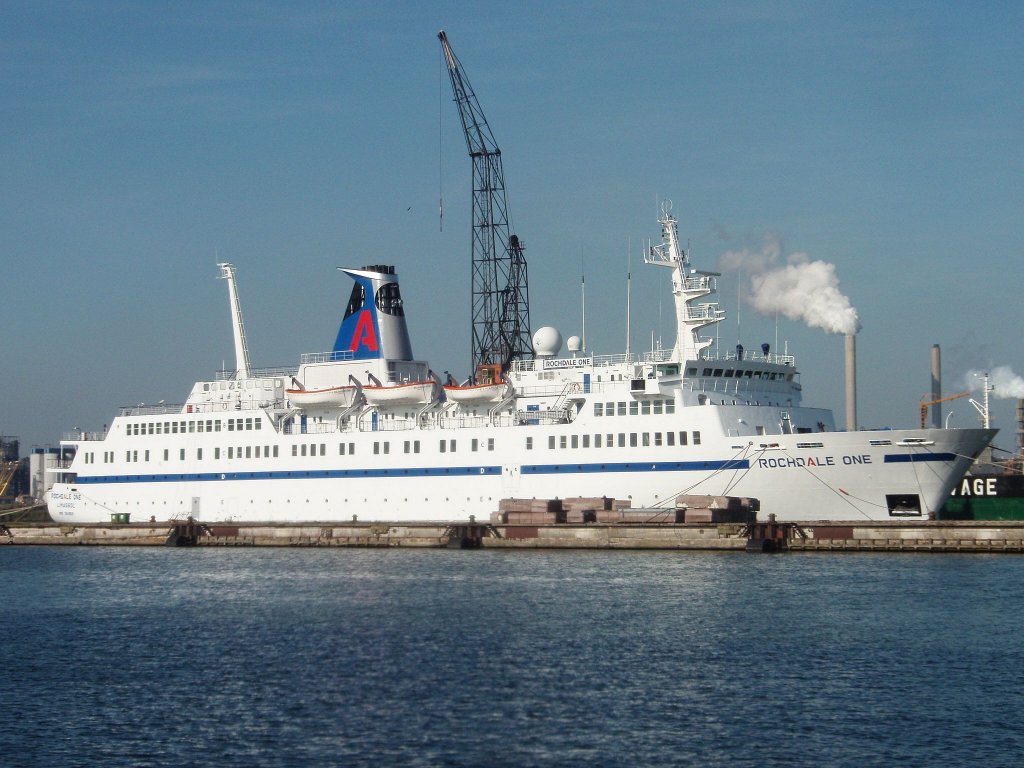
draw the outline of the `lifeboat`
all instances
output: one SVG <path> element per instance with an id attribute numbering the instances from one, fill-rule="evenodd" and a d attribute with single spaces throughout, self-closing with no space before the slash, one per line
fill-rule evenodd
<path id="1" fill-rule="evenodd" d="M 392 385 L 363 385 L 362 390 L 368 403 L 375 405 L 404 405 L 431 402 L 435 383 L 432 379 Z"/>
<path id="2" fill-rule="evenodd" d="M 444 391 L 448 400 L 457 403 L 473 403 L 494 402 L 501 398 L 506 388 L 503 382 L 496 383 L 473 385 L 444 385 Z"/>
<path id="3" fill-rule="evenodd" d="M 352 404 L 357 390 L 356 386 L 343 386 L 323 389 L 287 389 L 286 394 L 292 404 L 300 408 L 321 407 L 346 407 Z"/>
<path id="4" fill-rule="evenodd" d="M 477 367 L 474 378 L 458 385 L 449 377 L 449 383 L 444 386 L 444 391 L 448 400 L 457 403 L 482 403 L 499 401 L 506 391 L 506 384 L 502 377 L 501 366 L 497 364 L 482 364 Z"/>

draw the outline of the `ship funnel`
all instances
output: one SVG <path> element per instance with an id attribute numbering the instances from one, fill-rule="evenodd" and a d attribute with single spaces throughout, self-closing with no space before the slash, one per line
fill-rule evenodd
<path id="1" fill-rule="evenodd" d="M 367 359 L 412 360 L 412 352 L 397 275 L 393 266 L 371 265 L 358 270 L 339 268 L 355 281 L 333 348 L 335 359 Z"/>
<path id="2" fill-rule="evenodd" d="M 845 336 L 846 401 L 846 419 L 848 431 L 857 431 L 856 382 L 856 360 L 855 337 L 852 333 Z"/>

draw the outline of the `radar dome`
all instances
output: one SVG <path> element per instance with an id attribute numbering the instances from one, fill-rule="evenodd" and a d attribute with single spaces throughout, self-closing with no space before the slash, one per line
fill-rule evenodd
<path id="1" fill-rule="evenodd" d="M 575 353 L 580 352 L 582 348 L 582 341 L 579 336 L 573 335 L 567 339 L 566 343 L 568 351 Z"/>
<path id="2" fill-rule="evenodd" d="M 535 353 L 541 357 L 552 357 L 558 353 L 561 347 L 562 339 L 560 332 L 554 327 L 546 326 L 539 329 L 534 333 L 532 341 Z"/>

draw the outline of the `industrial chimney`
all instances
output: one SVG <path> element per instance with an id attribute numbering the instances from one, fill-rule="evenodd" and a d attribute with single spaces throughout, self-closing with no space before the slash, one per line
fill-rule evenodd
<path id="1" fill-rule="evenodd" d="M 941 357 L 940 346 L 935 343 L 932 348 L 931 365 L 931 399 L 933 404 L 931 406 L 931 426 L 937 429 L 942 427 L 942 421 L 941 404 L 937 402 L 941 399 Z"/>
<path id="2" fill-rule="evenodd" d="M 855 338 L 854 334 L 846 334 L 845 339 L 846 381 L 846 413 L 847 431 L 857 431 L 856 397 L 856 361 Z"/>

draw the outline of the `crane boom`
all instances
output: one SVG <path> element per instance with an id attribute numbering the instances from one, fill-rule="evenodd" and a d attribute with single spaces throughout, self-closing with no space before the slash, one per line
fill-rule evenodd
<path id="1" fill-rule="evenodd" d="M 926 425 L 928 409 L 931 406 L 961 398 L 970 395 L 971 391 L 967 391 L 940 398 L 926 401 L 925 398 L 930 395 L 923 395 L 920 405 L 920 425 L 923 430 Z"/>
<path id="2" fill-rule="evenodd" d="M 472 166 L 473 193 L 472 198 L 471 270 L 472 316 L 471 364 L 474 371 L 481 365 L 498 363 L 506 370 L 513 359 L 529 358 L 532 354 L 529 309 L 527 265 L 519 238 L 509 232 L 508 216 L 501 153 L 469 81 L 443 30 L 437 35 L 441 43 Z"/>

